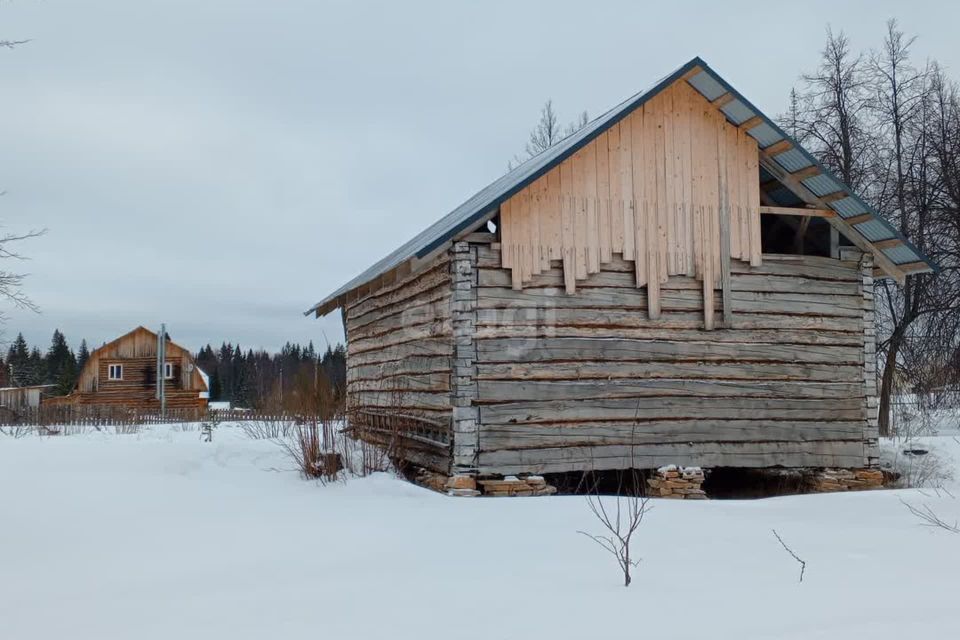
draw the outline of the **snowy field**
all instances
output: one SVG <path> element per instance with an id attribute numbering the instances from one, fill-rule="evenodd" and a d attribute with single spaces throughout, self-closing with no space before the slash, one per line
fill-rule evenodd
<path id="1" fill-rule="evenodd" d="M 937 480 L 951 492 L 915 489 L 739 501 L 656 502 L 634 541 L 643 560 L 627 590 L 612 559 L 577 530 L 599 531 L 582 497 L 472 499 L 444 497 L 383 474 L 325 486 L 300 478 L 274 442 L 248 439 L 236 429 L 220 428 L 211 444 L 201 442 L 198 432 L 156 427 L 141 434 L 0 438 L 0 640 L 141 639 L 351 638 L 422 639 L 708 638 L 763 639 L 956 637 L 960 624 L 960 535 L 923 526 L 900 501 L 929 506 L 950 523 L 960 518 L 960 441 L 951 436 L 923 440 L 955 478 Z M 798 584 L 798 566 L 770 533 L 774 528 L 807 564 L 805 580 Z"/>

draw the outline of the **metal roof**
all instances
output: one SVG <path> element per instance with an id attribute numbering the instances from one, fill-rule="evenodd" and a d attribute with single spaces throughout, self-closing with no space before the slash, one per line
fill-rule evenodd
<path id="1" fill-rule="evenodd" d="M 325 313 L 339 305 L 338 298 L 412 259 L 426 256 L 464 231 L 482 223 L 504 202 L 590 142 L 598 135 L 685 75 L 690 85 L 710 101 L 730 92 L 735 98 L 721 109 L 728 121 L 736 126 L 758 116 L 762 121 L 747 131 L 763 149 L 787 139 L 792 143 L 789 149 L 772 156 L 775 162 L 789 173 L 805 167 L 817 166 L 821 174 L 803 182 L 816 195 L 822 195 L 828 185 L 836 184 L 850 196 L 833 202 L 829 205 L 843 218 L 870 212 L 880 225 L 871 225 L 869 241 L 897 238 L 902 240 L 895 253 L 890 249 L 883 250 L 895 263 L 926 262 L 932 269 L 936 268 L 932 261 L 913 246 L 891 225 L 870 208 L 845 185 L 826 170 L 806 151 L 769 118 L 728 84 L 699 57 L 695 57 L 648 88 L 625 100 L 555 145 L 516 167 L 481 190 L 448 214 L 310 308 L 304 315 Z M 783 188 L 782 203 L 798 201 L 796 195 Z"/>

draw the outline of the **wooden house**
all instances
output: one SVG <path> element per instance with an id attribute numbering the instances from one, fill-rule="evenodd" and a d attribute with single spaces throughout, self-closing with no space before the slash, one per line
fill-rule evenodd
<path id="1" fill-rule="evenodd" d="M 874 280 L 934 270 L 932 263 L 891 225 L 701 59 L 695 58 L 648 90 L 634 96 L 487 186 L 446 216 L 307 311 L 319 316 L 340 308 L 348 342 L 348 402 L 351 422 L 368 439 L 401 442 L 404 458 L 439 472 L 495 475 L 691 465 L 707 467 L 872 467 L 877 461 Z"/>
<path id="2" fill-rule="evenodd" d="M 142 326 L 92 351 L 78 376 L 77 384 L 70 395 L 50 400 L 49 404 L 64 404 L 126 407 L 146 411 L 158 411 L 161 403 L 157 398 L 158 376 L 158 335 Z M 167 334 L 163 370 L 163 383 L 167 409 L 206 409 L 209 392 L 206 376 L 196 365 L 189 351 L 173 342 Z"/>

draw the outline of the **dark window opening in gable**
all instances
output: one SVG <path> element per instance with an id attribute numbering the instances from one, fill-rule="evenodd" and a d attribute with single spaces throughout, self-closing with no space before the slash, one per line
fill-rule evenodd
<path id="1" fill-rule="evenodd" d="M 831 227 L 827 220 L 819 217 L 767 214 L 761 214 L 761 244 L 763 253 L 805 255 L 831 257 Z"/>
<path id="2" fill-rule="evenodd" d="M 761 247 L 763 253 L 800 255 L 827 257 L 835 256 L 840 247 L 852 245 L 845 237 L 832 231 L 832 227 L 826 218 L 815 216 L 793 215 L 774 213 L 763 213 L 761 217 Z M 800 210 L 808 207 L 807 203 L 761 166 L 760 179 L 761 202 L 768 207 Z"/>

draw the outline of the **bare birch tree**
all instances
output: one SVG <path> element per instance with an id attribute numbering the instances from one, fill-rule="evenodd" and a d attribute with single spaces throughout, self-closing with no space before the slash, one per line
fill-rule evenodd
<path id="1" fill-rule="evenodd" d="M 821 52 L 821 61 L 816 71 L 802 75 L 802 90 L 792 90 L 789 116 L 780 118 L 801 144 L 809 145 L 819 161 L 836 174 L 854 189 L 860 189 L 866 177 L 872 146 L 866 119 L 869 112 L 870 100 L 864 57 L 851 51 L 849 40 L 844 32 L 834 33 L 828 26 L 826 42 Z"/>
<path id="2" fill-rule="evenodd" d="M 780 118 L 830 168 L 942 268 L 940 274 L 909 274 L 903 287 L 884 279 L 877 288 L 878 355 L 882 362 L 879 417 L 881 435 L 891 435 L 890 403 L 900 381 L 908 381 L 910 391 L 919 392 L 941 379 L 957 349 L 960 312 L 960 277 L 958 273 L 957 164 L 960 160 L 955 84 L 947 79 L 934 62 L 915 67 L 911 61 L 911 48 L 915 39 L 906 36 L 891 19 L 880 48 L 868 54 L 854 54 L 845 35 L 828 32 L 818 71 L 804 76 L 802 89 L 791 97 L 791 111 Z"/>
<path id="3" fill-rule="evenodd" d="M 578 131 L 588 123 L 588 115 L 586 111 L 581 112 L 578 119 L 561 128 L 557 114 L 553 107 L 552 100 L 548 99 L 541 109 L 539 120 L 530 133 L 522 155 L 516 155 L 508 164 L 508 171 L 557 144 L 562 139 Z"/>

